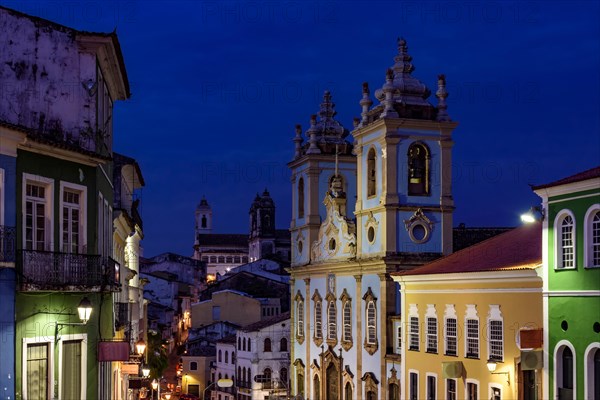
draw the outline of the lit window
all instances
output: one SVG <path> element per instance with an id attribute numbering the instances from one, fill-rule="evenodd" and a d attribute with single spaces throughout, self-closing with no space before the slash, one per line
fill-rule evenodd
<path id="1" fill-rule="evenodd" d="M 336 340 L 337 338 L 337 329 L 336 308 L 335 303 L 334 301 L 330 301 L 328 305 L 328 334 L 327 339 L 332 340 Z"/>
<path id="2" fill-rule="evenodd" d="M 489 349 L 490 353 L 489 360 L 502 361 L 503 359 L 503 320 L 489 320 Z"/>
<path id="3" fill-rule="evenodd" d="M 376 344 L 376 312 L 375 305 L 374 301 L 369 301 L 367 305 L 367 344 Z"/>
<path id="4" fill-rule="evenodd" d="M 322 302 L 320 301 L 316 301 L 315 304 L 315 322 L 314 320 L 315 325 L 314 334 L 315 338 L 322 338 Z"/>
<path id="5" fill-rule="evenodd" d="M 414 143 L 409 147 L 408 154 L 408 194 L 418 196 L 429 195 L 429 149 L 423 143 Z"/>
<path id="6" fill-rule="evenodd" d="M 353 341 L 352 340 L 352 336 L 351 313 L 351 305 L 350 301 L 346 301 L 344 304 L 343 313 L 343 340 L 347 342 Z"/>
<path id="7" fill-rule="evenodd" d="M 303 300 L 299 299 L 301 300 L 297 300 L 297 330 L 296 334 L 299 338 L 304 336 L 304 309 Z"/>
<path id="8" fill-rule="evenodd" d="M 566 215 L 562 221 L 560 227 L 560 238 L 561 242 L 560 251 L 560 259 L 559 268 L 570 268 L 574 267 L 574 237 L 573 239 L 574 231 L 574 226 L 573 219 L 570 215 Z"/>

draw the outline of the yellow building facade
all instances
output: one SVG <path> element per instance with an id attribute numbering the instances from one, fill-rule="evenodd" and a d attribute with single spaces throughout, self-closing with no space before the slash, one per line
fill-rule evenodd
<path id="1" fill-rule="evenodd" d="M 541 263 L 541 231 L 539 224 L 533 227 L 521 227 L 411 271 L 392 276 L 400 284 L 402 311 L 402 319 L 394 334 L 401 353 L 401 399 L 494 399 L 541 399 L 541 341 L 531 341 L 532 337 L 540 336 L 543 325 L 542 302 L 542 280 L 539 275 Z"/>

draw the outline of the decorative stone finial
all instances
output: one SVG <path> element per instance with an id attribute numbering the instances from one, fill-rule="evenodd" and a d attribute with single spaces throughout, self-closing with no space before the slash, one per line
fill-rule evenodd
<path id="1" fill-rule="evenodd" d="M 381 117 L 398 117 L 397 112 L 393 109 L 394 101 L 393 97 L 395 89 L 393 82 L 394 74 L 392 69 L 388 68 L 386 74 L 386 83 L 383 85 L 382 90 L 385 97 L 383 101 L 384 110 Z"/>
<path id="2" fill-rule="evenodd" d="M 370 98 L 370 92 L 369 87 L 367 82 L 362 83 L 362 93 L 363 95 L 360 104 L 362 108 L 361 117 L 361 122 L 362 124 L 366 123 L 367 119 L 367 114 L 369 110 L 369 109 L 373 103 L 371 99 Z M 355 124 L 355 128 L 357 127 Z"/>
<path id="3" fill-rule="evenodd" d="M 294 159 L 300 158 L 301 154 L 301 146 L 303 141 L 302 134 L 302 129 L 300 124 L 295 125 L 295 136 L 293 140 L 295 146 L 295 150 Z"/>
<path id="4" fill-rule="evenodd" d="M 437 117 L 437 121 L 450 121 L 450 118 L 447 112 L 447 108 L 446 99 L 448 97 L 448 93 L 446 89 L 446 79 L 444 74 L 440 74 L 438 77 L 438 88 L 436 94 L 437 99 L 438 97 L 438 103 L 437 110 L 438 108 Z"/>
<path id="5" fill-rule="evenodd" d="M 309 130 L 306 133 L 310 135 L 309 142 L 309 147 L 307 151 L 307 154 L 320 154 L 321 152 L 317 145 L 317 126 L 316 128 L 317 120 L 317 116 L 313 114 L 312 116 L 311 114 L 310 126 Z"/>

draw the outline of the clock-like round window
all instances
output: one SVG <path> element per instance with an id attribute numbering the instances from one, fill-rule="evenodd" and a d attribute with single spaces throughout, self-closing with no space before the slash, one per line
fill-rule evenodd
<path id="1" fill-rule="evenodd" d="M 408 232 L 411 240 L 415 243 L 419 244 L 428 241 L 430 237 L 431 231 L 428 225 L 421 221 L 415 221 L 410 227 Z"/>
<path id="2" fill-rule="evenodd" d="M 368 242 L 372 244 L 374 242 L 375 238 L 375 230 L 373 226 L 370 226 L 367 231 L 367 236 Z"/>

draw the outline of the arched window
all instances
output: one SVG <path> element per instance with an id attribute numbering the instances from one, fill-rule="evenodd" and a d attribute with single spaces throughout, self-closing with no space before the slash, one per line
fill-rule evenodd
<path id="1" fill-rule="evenodd" d="M 251 340 L 249 337 L 248 340 L 247 345 L 249 353 L 251 350 L 252 352 L 251 347 Z"/>
<path id="2" fill-rule="evenodd" d="M 197 364 L 197 362 L 190 362 L 190 370 L 192 371 L 196 371 L 198 367 Z"/>
<path id="3" fill-rule="evenodd" d="M 332 340 L 336 340 L 337 336 L 337 331 L 336 308 L 335 303 L 334 301 L 330 301 L 328 305 L 328 334 L 327 339 Z"/>
<path id="4" fill-rule="evenodd" d="M 588 268 L 600 267 L 600 204 L 595 204 L 586 211 L 584 226 L 584 259 L 585 267 Z"/>
<path id="5" fill-rule="evenodd" d="M 218 352 L 218 362 L 222 362 L 222 352 L 220 349 Z"/>
<path id="6" fill-rule="evenodd" d="M 400 399 L 399 394 L 399 387 L 397 384 L 393 383 L 391 384 L 389 384 L 388 392 L 389 400 L 398 400 Z"/>
<path id="7" fill-rule="evenodd" d="M 367 195 L 368 197 L 376 195 L 376 158 L 375 148 L 371 148 L 368 153 L 367 158 Z"/>
<path id="8" fill-rule="evenodd" d="M 246 344 L 246 338 L 243 338 L 243 349 L 245 352 L 247 347 Z"/>
<path id="9" fill-rule="evenodd" d="M 321 394 L 320 385 L 320 380 L 318 375 L 315 375 L 313 379 L 313 396 L 314 400 L 319 400 L 321 399 L 320 394 Z"/>
<path id="10" fill-rule="evenodd" d="M 231 356 L 231 363 L 234 364 L 235 364 L 236 360 L 236 353 L 232 351 Z"/>
<path id="11" fill-rule="evenodd" d="M 265 368 L 263 372 L 264 379 L 263 388 L 264 389 L 269 389 L 271 388 L 272 378 L 272 370 L 269 368 Z"/>
<path id="12" fill-rule="evenodd" d="M 344 393 L 344 400 L 352 400 L 353 398 L 353 391 L 350 382 L 347 382 L 345 386 Z"/>
<path id="13" fill-rule="evenodd" d="M 297 394 L 300 395 L 304 396 L 304 386 L 305 382 L 304 381 L 304 377 L 303 373 L 299 370 L 298 369 L 296 376 L 296 382 Z"/>
<path id="14" fill-rule="evenodd" d="M 314 333 L 315 338 L 319 339 L 322 338 L 322 302 L 317 300 L 315 303 L 315 319 L 314 323 L 315 328 Z"/>
<path id="15" fill-rule="evenodd" d="M 206 228 L 207 226 L 207 220 L 206 215 L 202 215 L 201 222 L 201 226 L 202 228 Z"/>
<path id="16" fill-rule="evenodd" d="M 558 217 L 558 223 L 555 227 L 555 233 L 557 241 L 557 263 L 556 267 L 560 269 L 565 268 L 575 268 L 575 262 L 574 252 L 575 248 L 574 237 L 575 227 L 574 220 L 571 214 L 566 214 L 566 213 Z"/>
<path id="17" fill-rule="evenodd" d="M 264 352 L 271 352 L 271 339 L 269 338 L 265 338 L 264 341 Z"/>
<path id="18" fill-rule="evenodd" d="M 374 301 L 369 301 L 367 304 L 367 344 L 375 344 L 377 339 L 376 338 L 376 310 Z"/>
<path id="19" fill-rule="evenodd" d="M 351 301 L 345 301 L 343 308 L 343 341 L 349 342 L 352 341 L 352 336 L 351 313 Z"/>
<path id="20" fill-rule="evenodd" d="M 301 177 L 298 182 L 298 218 L 303 218 L 304 216 L 304 200 L 305 202 L 304 195 L 304 179 Z"/>
<path id="21" fill-rule="evenodd" d="M 590 394 L 591 398 L 600 399 L 600 348 L 597 348 L 594 353 L 592 364 L 592 369 L 590 373 L 591 377 L 590 381 L 593 385 L 593 387 L 589 394 Z"/>
<path id="22" fill-rule="evenodd" d="M 237 384 L 238 386 L 242 386 L 242 382 L 244 382 L 240 380 L 242 380 L 243 373 L 242 375 L 242 368 L 239 366 L 238 365 L 237 372 L 238 370 L 237 377 L 238 375 L 238 380 Z"/>
<path id="23" fill-rule="evenodd" d="M 241 350 L 241 338 L 238 337 L 237 344 L 238 342 L 238 350 Z"/>
<path id="24" fill-rule="evenodd" d="M 280 339 L 280 351 L 282 352 L 286 352 L 288 347 L 287 338 L 286 339 L 285 337 Z"/>
<path id="25" fill-rule="evenodd" d="M 429 195 L 429 159 L 430 161 L 429 149 L 423 143 L 413 143 L 408 150 L 408 194 L 419 196 Z"/>
<path id="26" fill-rule="evenodd" d="M 288 372 L 287 368 L 284 367 L 280 369 L 279 377 L 282 384 L 286 386 L 283 387 L 287 388 L 288 386 Z"/>
<path id="27" fill-rule="evenodd" d="M 225 351 L 224 355 L 225 353 L 224 361 L 227 365 L 228 361 L 229 363 L 229 359 L 228 355 L 229 357 L 228 351 Z"/>
<path id="28" fill-rule="evenodd" d="M 224 263 L 225 261 L 225 257 L 223 256 L 219 256 L 218 259 L 218 263 Z"/>
<path id="29" fill-rule="evenodd" d="M 298 337 L 303 337 L 304 335 L 304 312 L 303 301 L 298 299 L 297 304 L 297 331 L 296 333 Z"/>
<path id="30" fill-rule="evenodd" d="M 564 347 L 561 358 L 562 368 L 562 383 L 559 389 L 560 394 L 560 388 L 567 389 L 573 389 L 574 368 L 573 367 L 573 353 L 569 347 Z"/>

